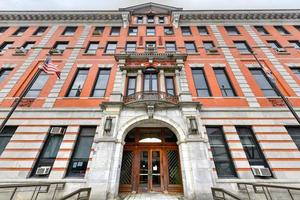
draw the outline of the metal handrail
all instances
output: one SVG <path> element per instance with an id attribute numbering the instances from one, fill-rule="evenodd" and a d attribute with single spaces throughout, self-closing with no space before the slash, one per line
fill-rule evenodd
<path id="1" fill-rule="evenodd" d="M 11 184 L 8 184 L 0 185 L 0 189 L 13 189 L 12 193 L 9 199 L 12 200 L 17 192 L 18 189 L 21 188 L 27 188 L 34 187 L 34 191 L 31 197 L 31 200 L 36 200 L 41 193 L 48 193 L 51 186 L 51 185 L 55 185 L 54 193 L 53 194 L 51 200 L 54 200 L 57 190 L 61 190 L 64 189 L 65 183 L 63 182 L 48 182 L 40 183 L 42 182 L 36 183 L 32 183 L 32 182 L 30 183 Z"/>
<path id="2" fill-rule="evenodd" d="M 179 99 L 178 96 L 169 94 L 165 92 L 159 91 L 144 91 L 140 92 L 137 92 L 133 94 L 126 96 L 124 96 L 123 100 L 125 104 L 129 104 L 134 102 L 143 101 L 164 101 L 173 104 L 177 104 Z"/>
<path id="3" fill-rule="evenodd" d="M 238 200 L 242 200 L 243 199 L 234 194 L 222 188 L 212 187 L 211 189 L 213 197 L 214 200 L 226 200 L 226 196 L 228 196 L 232 199 Z M 220 195 L 221 193 L 221 197 Z"/>
<path id="4" fill-rule="evenodd" d="M 61 198 L 60 200 L 66 200 L 76 195 L 77 195 L 76 200 L 89 200 L 91 192 L 91 188 L 81 188 Z M 86 193 L 86 195 L 85 196 L 81 196 L 82 193 Z"/>
<path id="5" fill-rule="evenodd" d="M 252 186 L 253 189 L 255 193 L 263 193 L 267 200 L 271 200 L 273 199 L 271 194 L 269 190 L 269 188 L 283 189 L 287 190 L 289 195 L 292 200 L 296 200 L 295 199 L 291 191 L 291 190 L 295 190 L 300 191 L 300 188 L 296 187 L 287 186 L 275 185 L 268 184 L 262 183 L 254 183 L 240 182 L 242 183 L 237 183 L 238 189 L 242 191 L 246 191 L 249 198 L 250 200 L 250 193 L 247 186 Z"/>

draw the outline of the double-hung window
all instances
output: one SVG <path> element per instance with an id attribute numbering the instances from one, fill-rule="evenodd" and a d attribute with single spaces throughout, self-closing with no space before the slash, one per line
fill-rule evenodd
<path id="1" fill-rule="evenodd" d="M 120 29 L 122 28 L 118 27 L 113 27 L 112 26 L 110 35 L 113 36 L 119 36 L 120 32 Z"/>
<path id="2" fill-rule="evenodd" d="M 240 33 L 236 27 L 234 26 L 225 26 L 226 32 L 227 30 L 228 35 L 240 35 Z"/>
<path id="3" fill-rule="evenodd" d="M 88 74 L 89 70 L 90 69 L 78 69 L 75 77 L 73 81 L 72 85 L 69 90 L 67 96 L 68 97 L 79 97 L 81 94 L 83 87 L 84 84 Z"/>
<path id="4" fill-rule="evenodd" d="M 14 134 L 17 128 L 17 126 L 5 126 L 3 130 L 0 134 L 0 155 L 2 154 L 5 149 L 11 138 Z"/>
<path id="5" fill-rule="evenodd" d="M 99 44 L 99 42 L 90 42 L 88 45 L 88 46 L 85 52 L 87 54 L 96 54 Z"/>
<path id="6" fill-rule="evenodd" d="M 66 27 L 62 34 L 62 35 L 67 36 L 73 36 L 75 33 L 77 29 L 77 27 L 73 26 L 70 26 Z"/>
<path id="7" fill-rule="evenodd" d="M 22 36 L 28 28 L 29 27 L 19 27 L 13 34 L 13 36 Z"/>
<path id="8" fill-rule="evenodd" d="M 176 47 L 176 43 L 174 42 L 166 42 L 166 51 L 169 52 L 176 52 L 177 48 Z"/>
<path id="9" fill-rule="evenodd" d="M 282 26 L 274 26 L 275 29 L 282 35 L 287 35 L 290 33 Z"/>
<path id="10" fill-rule="evenodd" d="M 36 31 L 35 31 L 33 35 L 35 36 L 39 36 L 44 35 L 42 34 L 46 31 L 48 27 L 43 27 L 45 26 L 41 27 L 38 27 Z"/>
<path id="11" fill-rule="evenodd" d="M 13 43 L 14 42 L 3 42 L 0 47 L 0 53 L 3 52 L 4 52 L 11 47 L 12 47 Z"/>
<path id="12" fill-rule="evenodd" d="M 0 29 L 0 35 L 4 33 L 8 28 L 8 27 L 1 26 Z"/>
<path id="13" fill-rule="evenodd" d="M 108 83 L 110 75 L 110 69 L 100 69 L 98 73 L 98 75 L 96 83 L 93 90 L 92 95 L 94 97 L 104 97 L 105 95 L 106 90 Z"/>
<path id="14" fill-rule="evenodd" d="M 0 71 L 0 84 L 3 80 L 7 79 L 6 78 L 13 69 L 11 68 L 2 68 Z"/>
<path id="15" fill-rule="evenodd" d="M 186 26 L 183 26 L 181 27 L 182 35 L 187 36 L 191 35 L 191 32 L 190 27 Z"/>
<path id="16" fill-rule="evenodd" d="M 208 86 L 207 81 L 204 72 L 205 71 L 201 68 L 194 68 L 193 70 L 192 68 L 192 73 L 194 81 L 194 83 L 197 93 L 198 96 L 205 97 L 211 96 L 211 93 Z"/>
<path id="17" fill-rule="evenodd" d="M 173 76 L 167 76 L 165 77 L 165 81 L 166 93 L 169 95 L 175 96 L 173 95 L 175 95 L 175 91 L 174 80 Z"/>
<path id="18" fill-rule="evenodd" d="M 40 71 L 39 74 L 30 87 L 30 88 L 27 92 L 25 96 L 27 98 L 34 98 L 38 97 L 40 93 L 44 87 L 49 77 L 50 76 L 43 71 Z"/>
<path id="19" fill-rule="evenodd" d="M 295 75 L 296 75 L 299 80 L 300 80 L 300 67 L 292 67 L 290 68 Z M 0 78 L 1 80 L 1 76 Z M 1 82 L 1 81 L 0 80 L 0 82 Z"/>
<path id="20" fill-rule="evenodd" d="M 300 50 L 300 42 L 296 40 L 292 40 L 288 42 L 296 49 Z"/>
<path id="21" fill-rule="evenodd" d="M 137 36 L 138 30 L 138 28 L 136 27 L 129 27 L 128 31 L 128 35 L 131 36 Z"/>
<path id="22" fill-rule="evenodd" d="M 127 42 L 126 45 L 126 52 L 130 52 L 129 53 L 131 52 L 132 53 L 136 51 L 136 42 Z"/>
<path id="23" fill-rule="evenodd" d="M 147 31 L 146 29 L 147 33 L 146 32 L 147 36 L 155 36 L 155 27 L 147 27 Z"/>
<path id="24" fill-rule="evenodd" d="M 130 76 L 129 78 L 128 76 L 127 89 L 126 95 L 128 96 L 134 94 L 136 90 L 136 77 L 134 76 Z"/>
<path id="25" fill-rule="evenodd" d="M 225 69 L 223 68 L 215 68 L 214 70 L 217 80 L 218 84 L 223 96 L 226 97 L 232 97 L 236 96 L 236 94 L 229 79 Z"/>
<path id="26" fill-rule="evenodd" d="M 200 35 L 209 35 L 209 34 L 208 30 L 206 26 L 198 26 L 197 29 L 198 27 L 198 31 Z"/>
<path id="27" fill-rule="evenodd" d="M 262 26 L 254 26 L 254 27 L 259 34 L 262 35 L 267 35 L 270 33 Z"/>
<path id="28" fill-rule="evenodd" d="M 300 150 L 300 127 L 294 126 L 290 126 L 286 127 L 287 130 L 289 135 L 290 135 L 292 139 L 296 145 L 299 150 Z"/>
<path id="29" fill-rule="evenodd" d="M 185 46 L 187 53 L 196 53 L 197 51 L 196 47 L 194 42 L 185 42 Z"/>
<path id="30" fill-rule="evenodd" d="M 241 55 L 242 54 L 247 54 L 251 53 L 251 49 L 247 43 L 246 41 L 234 41 L 235 46 Z"/>

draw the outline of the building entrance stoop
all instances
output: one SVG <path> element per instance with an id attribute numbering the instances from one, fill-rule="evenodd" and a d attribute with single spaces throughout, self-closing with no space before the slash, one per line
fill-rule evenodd
<path id="1" fill-rule="evenodd" d="M 119 198 L 122 200 L 184 200 L 184 198 L 182 194 L 168 194 L 152 192 L 148 192 L 150 193 L 137 193 L 139 194 L 133 193 L 121 193 L 119 194 Z"/>

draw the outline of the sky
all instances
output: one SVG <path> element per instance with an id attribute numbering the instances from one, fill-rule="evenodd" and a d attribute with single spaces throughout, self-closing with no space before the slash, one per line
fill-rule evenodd
<path id="1" fill-rule="evenodd" d="M 116 10 L 119 8 L 150 2 L 149 0 L 0 0 L 0 10 Z M 294 8 L 300 9 L 300 0 L 152 0 L 152 2 L 178 7 L 188 10 L 198 9 L 199 10 L 228 9 L 296 9 Z"/>

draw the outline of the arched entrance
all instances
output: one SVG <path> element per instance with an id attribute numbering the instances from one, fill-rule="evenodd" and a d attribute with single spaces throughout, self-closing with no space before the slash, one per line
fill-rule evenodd
<path id="1" fill-rule="evenodd" d="M 121 192 L 176 192 L 183 192 L 182 182 L 182 178 L 180 166 L 180 162 L 176 135 L 168 128 L 154 127 L 138 127 L 129 131 L 125 139 L 121 168 L 119 190 Z"/>

